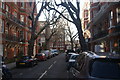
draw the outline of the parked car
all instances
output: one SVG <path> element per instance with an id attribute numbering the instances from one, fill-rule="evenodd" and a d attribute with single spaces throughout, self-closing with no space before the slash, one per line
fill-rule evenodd
<path id="1" fill-rule="evenodd" d="M 56 49 L 52 49 L 50 50 L 53 57 L 54 56 L 59 54 L 59 51 Z"/>
<path id="2" fill-rule="evenodd" d="M 5 64 L 3 64 L 2 67 L 2 80 L 12 80 L 12 74 L 8 68 L 7 68 Z"/>
<path id="3" fill-rule="evenodd" d="M 54 50 L 54 54 L 57 55 L 59 54 L 59 50 L 55 49 Z"/>
<path id="4" fill-rule="evenodd" d="M 70 49 L 68 49 L 68 51 L 67 49 L 65 53 L 67 54 L 73 52 L 71 53 L 75 53 L 75 51 Z"/>
<path id="5" fill-rule="evenodd" d="M 81 80 L 120 80 L 120 57 L 116 57 L 112 58 L 114 57 L 111 55 L 113 57 L 108 56 L 110 57 L 104 56 L 100 56 L 92 52 L 84 52 L 80 53 L 76 60 L 75 64 L 70 69 L 70 75 L 75 77 Z"/>
<path id="6" fill-rule="evenodd" d="M 16 67 L 25 66 L 33 66 L 37 64 L 38 63 L 37 58 L 33 58 L 29 56 L 22 56 L 22 58 L 20 60 L 16 61 Z"/>
<path id="7" fill-rule="evenodd" d="M 46 53 L 39 53 L 35 55 L 35 59 L 36 57 L 39 61 L 43 61 L 47 60 L 47 58 L 45 54 Z"/>
<path id="8" fill-rule="evenodd" d="M 65 59 L 67 60 L 68 54 L 69 53 L 77 53 L 73 50 L 69 49 L 65 51 Z M 67 62 L 67 61 L 66 61 L 66 62 Z"/>
<path id="9" fill-rule="evenodd" d="M 75 53 L 71 53 L 73 52 L 69 53 L 66 55 L 66 62 L 68 62 L 72 54 L 77 54 Z"/>
<path id="10" fill-rule="evenodd" d="M 73 65 L 74 67 L 74 65 L 76 61 L 76 58 L 80 55 L 78 54 L 72 54 L 68 62 L 67 66 L 67 70 L 69 70 Z"/>
<path id="11" fill-rule="evenodd" d="M 49 51 L 51 50 L 44 50 L 40 52 L 45 54 L 47 58 L 51 58 L 52 56 L 51 52 Z"/>

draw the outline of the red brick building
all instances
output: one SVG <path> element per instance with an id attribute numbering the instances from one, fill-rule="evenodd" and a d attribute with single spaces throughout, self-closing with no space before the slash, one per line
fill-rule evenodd
<path id="1" fill-rule="evenodd" d="M 64 50 L 65 48 L 65 33 L 63 28 L 57 28 L 58 32 L 56 34 L 55 32 L 55 36 L 54 34 L 51 39 L 47 42 L 46 47 L 48 49 L 55 49 Z M 40 35 L 39 40 L 40 46 L 41 44 L 41 49 L 45 49 L 45 46 L 44 48 L 46 41 L 46 39 L 48 39 L 52 33 L 52 30 L 49 25 L 48 27 L 46 27 Z M 40 30 L 46 23 L 46 21 L 38 21 L 38 25 L 37 30 Z"/>
<path id="2" fill-rule="evenodd" d="M 11 60 L 15 58 L 14 57 L 22 55 L 27 55 L 28 47 L 28 40 L 30 39 L 31 35 L 31 28 L 30 30 L 31 24 L 31 20 L 27 17 L 31 14 L 28 14 L 32 11 L 34 4 L 34 2 L 2 2 L 1 6 L 2 12 L 2 17 L 0 18 L 2 21 L 2 25 L 0 27 L 0 33 L 2 36 L 2 40 L 1 42 L 3 46 L 3 56 L 6 57 L 7 60 Z M 37 47 L 35 49 L 37 52 Z M 36 44 L 35 46 L 37 46 Z"/>
<path id="3" fill-rule="evenodd" d="M 65 50 L 65 33 L 63 29 L 59 29 L 58 28 L 59 32 L 57 32 L 57 34 L 53 36 L 52 37 L 50 41 L 50 49 L 57 49 L 63 51 Z"/>
<path id="4" fill-rule="evenodd" d="M 90 21 L 92 21 L 88 24 L 90 24 L 88 28 L 90 30 L 91 34 L 91 38 L 90 42 L 89 42 L 91 46 L 91 50 L 97 52 L 114 52 L 112 51 L 120 52 L 120 2 L 99 2 L 95 3 L 91 2 L 90 9 Z"/>

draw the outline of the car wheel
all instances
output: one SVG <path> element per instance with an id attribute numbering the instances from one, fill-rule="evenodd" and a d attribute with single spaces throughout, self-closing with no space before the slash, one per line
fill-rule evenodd
<path id="1" fill-rule="evenodd" d="M 35 61 L 37 66 L 38 62 L 38 61 Z"/>
<path id="2" fill-rule="evenodd" d="M 34 62 L 31 62 L 30 65 L 30 67 L 33 67 L 34 66 Z"/>

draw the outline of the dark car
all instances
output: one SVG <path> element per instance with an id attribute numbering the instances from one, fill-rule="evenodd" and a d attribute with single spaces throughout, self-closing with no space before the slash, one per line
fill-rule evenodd
<path id="1" fill-rule="evenodd" d="M 7 69 L 6 65 L 2 65 L 2 80 L 12 80 L 12 74 L 8 68 Z"/>
<path id="2" fill-rule="evenodd" d="M 68 70 L 73 66 L 74 66 L 75 61 L 76 63 L 76 58 L 80 55 L 78 54 L 72 54 L 68 62 L 67 66 L 67 70 Z"/>
<path id="3" fill-rule="evenodd" d="M 53 57 L 59 54 L 59 51 L 56 49 L 51 49 L 50 52 L 51 50 L 52 57 Z"/>
<path id="4" fill-rule="evenodd" d="M 120 80 L 120 57 L 114 57 L 114 59 L 112 55 L 112 57 L 102 56 L 96 55 L 95 53 L 91 52 L 83 52 L 81 53 L 80 53 L 76 60 L 76 61 L 73 67 L 70 68 L 70 75 L 79 79 L 80 80 Z"/>
<path id="5" fill-rule="evenodd" d="M 40 52 L 43 53 L 46 55 L 47 59 L 51 58 L 52 56 L 51 51 L 49 50 L 44 50 Z"/>
<path id="6" fill-rule="evenodd" d="M 47 60 L 47 58 L 45 54 L 43 53 L 40 53 L 36 54 L 35 59 L 36 57 L 39 61 L 43 61 Z"/>
<path id="7" fill-rule="evenodd" d="M 16 61 L 16 67 L 25 66 L 33 66 L 37 64 L 38 62 L 37 63 L 37 58 L 33 58 L 29 56 L 22 56 L 22 58 L 20 60 Z"/>
<path id="8" fill-rule="evenodd" d="M 71 50 L 68 50 L 64 53 L 66 53 L 65 56 L 66 61 L 67 63 L 70 57 L 69 53 L 77 53 L 75 51 L 70 49 Z"/>
<path id="9" fill-rule="evenodd" d="M 77 54 L 75 53 L 71 53 L 73 52 L 69 53 L 66 55 L 66 62 L 68 62 L 72 54 Z"/>

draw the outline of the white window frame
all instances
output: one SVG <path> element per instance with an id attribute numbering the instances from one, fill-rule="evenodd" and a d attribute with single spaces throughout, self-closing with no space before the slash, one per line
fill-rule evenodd
<path id="1" fill-rule="evenodd" d="M 6 10 L 8 13 L 9 10 L 9 6 L 7 4 L 6 6 Z"/>
<path id="2" fill-rule="evenodd" d="M 113 24 L 112 19 L 113 21 L 113 11 L 110 11 L 109 16 L 109 29 L 113 28 L 114 27 Z"/>
<path id="3" fill-rule="evenodd" d="M 21 8 L 25 8 L 25 3 L 23 2 L 21 2 Z"/>
<path id="4" fill-rule="evenodd" d="M 26 41 L 28 38 L 28 33 L 26 31 Z"/>
<path id="5" fill-rule="evenodd" d="M 20 15 L 20 21 L 24 22 L 25 16 L 24 15 Z"/>
<path id="6" fill-rule="evenodd" d="M 117 16 L 117 23 L 119 23 L 120 21 L 120 8 L 116 8 Z"/>
<path id="7" fill-rule="evenodd" d="M 5 5 L 2 1 L 2 9 L 5 9 Z"/>
<path id="8" fill-rule="evenodd" d="M 17 0 L 14 0 L 14 2 L 17 6 Z"/>

